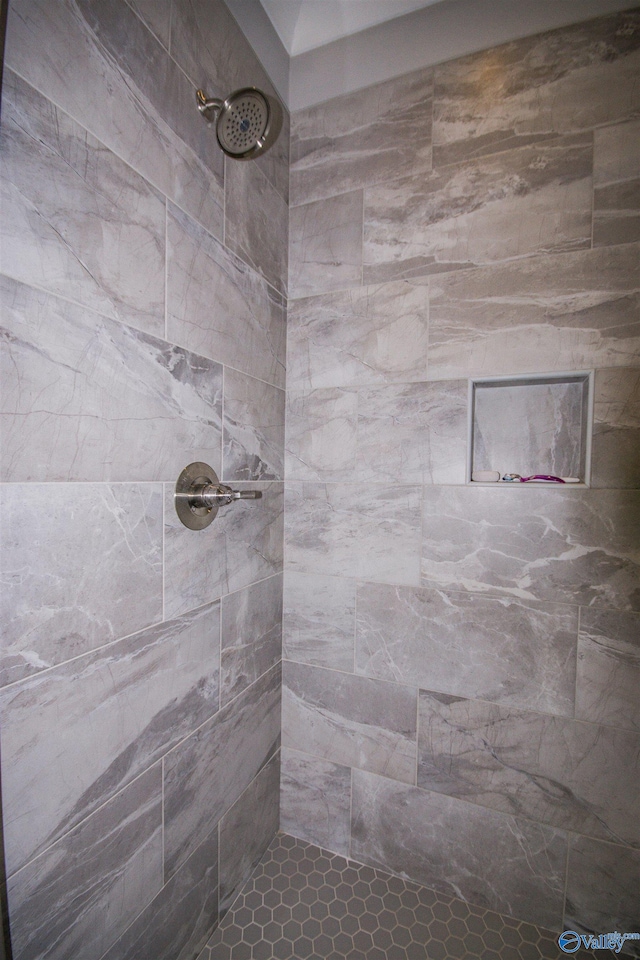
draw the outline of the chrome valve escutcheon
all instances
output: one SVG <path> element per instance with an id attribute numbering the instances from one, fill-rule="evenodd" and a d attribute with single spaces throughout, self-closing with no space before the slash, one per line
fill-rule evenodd
<path id="1" fill-rule="evenodd" d="M 176 484 L 174 499 L 176 511 L 182 523 L 190 529 L 199 530 L 206 528 L 216 517 L 220 506 L 232 503 L 237 500 L 256 500 L 262 498 L 262 492 L 257 490 L 239 491 L 221 483 L 213 469 L 203 462 L 195 462 L 188 465 L 181 473 Z"/>

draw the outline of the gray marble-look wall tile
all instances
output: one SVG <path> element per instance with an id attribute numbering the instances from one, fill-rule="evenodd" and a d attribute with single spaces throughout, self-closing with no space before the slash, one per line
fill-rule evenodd
<path id="1" fill-rule="evenodd" d="M 289 296 L 294 299 L 341 289 L 361 286 L 362 277 L 363 192 L 359 190 L 292 208 L 290 214 Z"/>
<path id="2" fill-rule="evenodd" d="M 281 831 L 345 856 L 349 856 L 350 832 L 351 784 L 351 768 L 319 759 L 282 747 L 281 809 Z"/>
<path id="3" fill-rule="evenodd" d="M 566 605 L 490 598 L 419 588 L 361 584 L 357 596 L 356 669 L 359 674 L 418 685 L 447 694 L 475 698 L 567 716 L 572 716 L 574 703 L 576 645 L 578 625 L 577 608 Z"/>
<path id="4" fill-rule="evenodd" d="M 187 215 L 170 204 L 168 222 L 167 328 L 169 339 L 201 354 L 212 357 L 250 375 L 281 387 L 285 384 L 286 323 L 284 301 L 267 283 Z"/>
<path id="5" fill-rule="evenodd" d="M 0 431 L 3 447 L 1 478 L 8 481 L 135 481 L 176 479 L 187 462 L 203 460 L 220 470 L 222 454 L 222 365 L 61 299 L 6 278 L 0 278 L 3 318 L 0 357 L 2 368 Z"/>
<path id="6" fill-rule="evenodd" d="M 417 279 L 369 286 L 290 302 L 288 316 L 288 346 L 287 387 L 308 389 L 365 384 L 424 380 L 427 367 L 428 322 L 428 281 Z"/>
<path id="7" fill-rule="evenodd" d="M 234 489 L 262 490 L 263 496 L 259 501 L 238 501 L 222 507 L 213 524 L 202 531 L 192 531 L 183 526 L 174 509 L 174 484 L 165 484 L 165 616 L 174 616 L 282 571 L 284 506 L 283 485 L 279 483 L 252 482 L 251 484 L 234 483 Z"/>
<path id="8" fill-rule="evenodd" d="M 162 794 L 161 769 L 159 765 L 147 772 L 51 848 L 12 877 L 8 886 L 13 954 L 16 960 L 76 960 L 98 960 L 162 887 Z"/>
<path id="9" fill-rule="evenodd" d="M 290 660 L 351 672 L 354 666 L 355 620 L 356 602 L 356 582 L 347 578 L 297 573 L 287 569 L 284 579 L 283 657 Z"/>
<path id="10" fill-rule="evenodd" d="M 349 480 L 355 478 L 357 449 L 358 405 L 358 393 L 356 389 L 334 388 L 321 388 L 309 391 L 288 390 L 287 397 L 285 455 L 285 467 L 287 480 Z"/>
<path id="11" fill-rule="evenodd" d="M 430 277 L 429 379 L 573 370 L 634 364 L 640 351 L 639 281 L 637 268 L 640 244 L 617 247 L 604 247 L 589 251 L 536 257 L 507 264 Z"/>
<path id="12" fill-rule="evenodd" d="M 217 711 L 220 664 L 220 605 L 216 602 L 176 620 L 163 623 L 6 688 L 0 699 L 3 715 L 2 733 L 4 834 L 8 869 L 11 873 L 75 826 Z"/>
<path id="13" fill-rule="evenodd" d="M 77 485 L 65 484 L 30 485 L 28 509 L 25 504 L 25 489 L 19 483 L 0 486 L 3 542 L 1 566 L 2 584 L 3 657 L 2 684 L 12 682 L 132 633 L 162 619 L 162 509 L 160 484 Z"/>
<path id="14" fill-rule="evenodd" d="M 440 165 L 464 158 L 489 154 L 523 144 L 543 141 L 551 136 L 590 128 L 637 115 L 637 92 L 634 79 L 637 75 L 640 26 L 638 12 L 631 10 L 519 40 L 437 66 L 435 72 L 433 139 L 434 143 L 434 162 Z"/>
<path id="15" fill-rule="evenodd" d="M 240 162 L 227 158 L 225 162 L 225 242 L 226 246 L 259 273 L 279 292 L 286 295 L 287 285 L 288 228 L 288 208 L 286 202 L 269 181 L 259 167 L 254 164 Z"/>
<path id="16" fill-rule="evenodd" d="M 354 766 L 410 783 L 415 783 L 416 767 L 416 688 L 383 682 L 327 670 L 305 664 L 285 662 L 283 666 L 283 700 L 282 729 L 283 745 L 344 766 Z"/>
<path id="17" fill-rule="evenodd" d="M 280 757 L 277 753 L 259 773 L 220 822 L 220 915 L 224 914 L 246 882 L 279 828 L 279 805 Z"/>
<path id="18" fill-rule="evenodd" d="M 146 181 L 70 118 L 8 69 L 3 83 L 3 143 L 0 184 L 3 215 L 0 233 L 0 268 L 5 274 L 81 302 L 103 314 L 131 323 L 149 333 L 164 335 L 164 312 L 165 201 Z"/>
<path id="19" fill-rule="evenodd" d="M 640 495 L 637 491 L 565 490 L 518 485 L 514 488 L 424 488 L 422 583 L 447 589 L 514 597 L 635 610 L 640 608 L 640 594 L 638 573 L 640 534 Z"/>
<path id="20" fill-rule="evenodd" d="M 193 960 L 204 947 L 218 919 L 218 832 L 215 828 L 211 833 L 116 942 L 101 960 Z"/>
<path id="21" fill-rule="evenodd" d="M 282 575 L 276 575 L 222 598 L 221 607 L 221 703 L 228 702 L 272 667 L 281 659 L 282 645 Z"/>
<path id="22" fill-rule="evenodd" d="M 247 689 L 165 758 L 164 763 L 165 878 L 170 878 L 198 846 L 202 837 L 208 835 L 226 811 L 231 807 L 278 748 L 280 743 L 281 669 L 277 666 Z"/>
<path id="23" fill-rule="evenodd" d="M 286 513 L 287 567 L 297 572 L 335 575 L 387 582 L 417 584 L 419 577 L 419 551 L 421 523 L 420 504 L 420 489 L 415 486 L 372 485 L 364 489 L 360 486 L 312 483 L 289 484 L 285 495 Z"/>
<path id="24" fill-rule="evenodd" d="M 640 915 L 638 909 L 638 891 L 640 887 L 640 852 L 582 837 L 574 837 L 570 840 L 565 913 L 565 928 L 597 934 L 617 931 L 623 933 L 640 931 Z M 628 955 L 640 957 L 640 947 L 637 941 L 626 941 L 623 952 Z"/>
<path id="25" fill-rule="evenodd" d="M 593 487 L 640 488 L 640 367 L 630 368 L 597 369 L 595 377 L 595 384 L 591 482 Z"/>
<path id="26" fill-rule="evenodd" d="M 154 185 L 197 218 L 215 235 L 223 236 L 223 169 L 221 153 L 211 149 L 210 132 L 193 107 L 193 87 L 166 51 L 123 0 L 105 4 L 97 0 L 65 0 L 52 6 L 48 0 L 17 0 L 12 5 L 8 29 L 7 64 L 37 89 L 43 92 Z"/>
<path id="27" fill-rule="evenodd" d="M 429 69 L 413 72 L 300 111 L 293 116 L 291 152 L 291 204 L 304 203 L 405 175 L 429 172 L 431 168 L 431 136 L 433 71 Z"/>
<path id="28" fill-rule="evenodd" d="M 223 467 L 222 478 L 226 483 L 241 480 L 280 480 L 284 478 L 285 402 L 285 391 L 232 369 L 226 369 L 224 375 Z"/>
<path id="29" fill-rule="evenodd" d="M 640 847 L 640 824 L 636 815 L 638 786 L 637 769 L 640 758 L 640 735 L 587 723 L 428 692 L 419 691 L 418 786 L 466 800 L 483 806 L 585 835 Z"/>
<path id="30" fill-rule="evenodd" d="M 171 16 L 172 0 L 126 0 L 132 8 L 147 25 L 164 46 L 168 49 L 170 40 Z"/>
<path id="31" fill-rule="evenodd" d="M 597 129 L 594 132 L 594 185 L 596 189 L 616 183 L 637 180 L 640 176 L 640 153 L 637 146 L 640 135 L 640 119 Z"/>
<path id="32" fill-rule="evenodd" d="M 445 168 L 428 177 L 415 175 L 365 189 L 363 279 L 367 283 L 428 274 L 525 257 L 537 253 L 575 250 L 591 246 L 592 168 L 592 139 L 590 134 L 510 151 Z"/>
<path id="33" fill-rule="evenodd" d="M 352 808 L 352 858 L 389 871 L 452 896 L 552 929 L 559 929 L 562 915 L 567 841 L 565 833 L 555 829 L 484 809 L 456 799 L 440 795 L 354 769 Z"/>
<path id="34" fill-rule="evenodd" d="M 607 724 L 640 732 L 640 700 L 637 693 L 640 688 L 640 615 L 610 610 L 581 609 L 578 645 L 576 700 L 576 718 Z"/>
<path id="35" fill-rule="evenodd" d="M 640 239 L 640 151 L 637 146 L 640 139 L 640 120 L 594 130 L 594 211 L 593 240 L 594 246 L 606 244 L 631 242 Z"/>

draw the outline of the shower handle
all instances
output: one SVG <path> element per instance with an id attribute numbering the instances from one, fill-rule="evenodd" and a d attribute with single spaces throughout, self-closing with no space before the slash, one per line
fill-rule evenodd
<path id="1" fill-rule="evenodd" d="M 176 485 L 174 497 L 175 509 L 182 523 L 190 529 L 199 530 L 208 526 L 216 517 L 220 506 L 227 505 L 238 500 L 256 500 L 262 498 L 262 492 L 258 490 L 235 490 L 220 482 L 214 470 L 208 465 L 202 462 L 195 462 L 190 464 L 181 472 Z"/>

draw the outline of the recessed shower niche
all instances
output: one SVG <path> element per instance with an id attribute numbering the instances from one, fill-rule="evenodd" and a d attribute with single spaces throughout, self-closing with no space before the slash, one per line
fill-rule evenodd
<path id="1" fill-rule="evenodd" d="M 468 480 L 488 472 L 519 475 L 524 478 L 538 475 L 577 479 L 580 485 L 589 485 L 593 381 L 592 372 L 495 378 L 470 381 L 470 427 Z"/>

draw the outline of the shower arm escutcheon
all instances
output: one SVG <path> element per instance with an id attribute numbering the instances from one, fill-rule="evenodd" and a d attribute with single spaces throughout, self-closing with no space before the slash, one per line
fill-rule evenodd
<path id="1" fill-rule="evenodd" d="M 256 500 L 262 498 L 262 492 L 258 490 L 238 491 L 220 482 L 215 472 L 207 463 L 195 462 L 188 465 L 181 473 L 176 484 L 174 499 L 176 512 L 182 523 L 190 529 L 199 530 L 206 528 L 216 517 L 220 506 L 226 505 L 238 500 Z"/>

